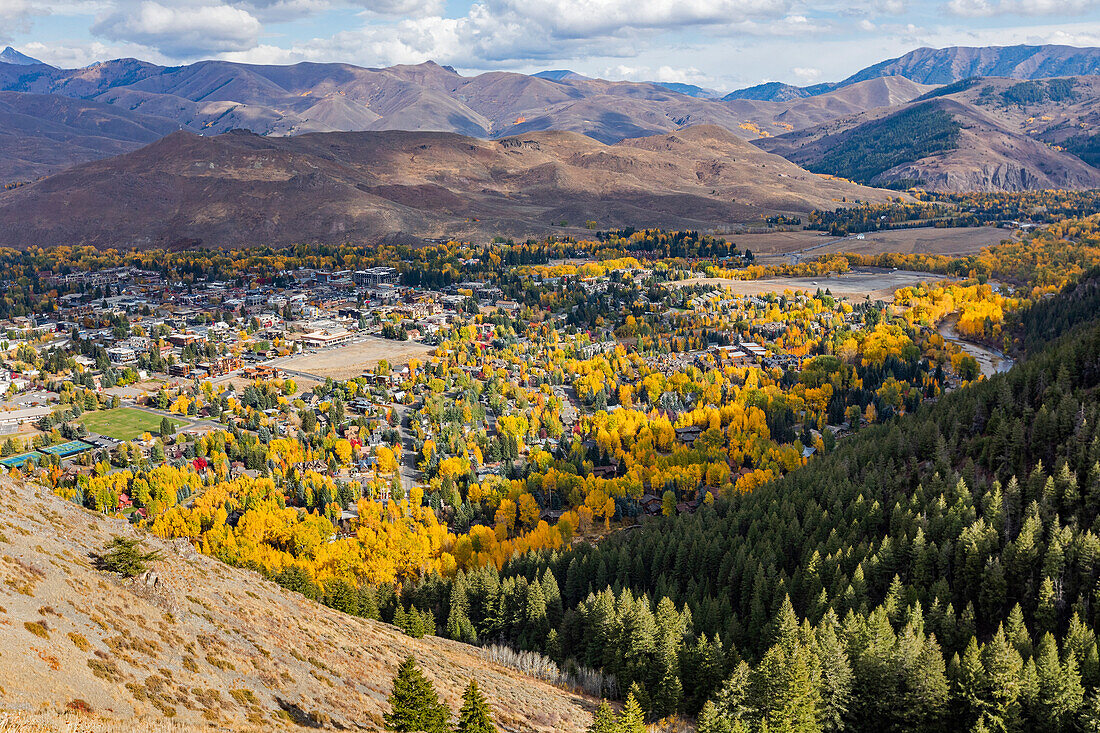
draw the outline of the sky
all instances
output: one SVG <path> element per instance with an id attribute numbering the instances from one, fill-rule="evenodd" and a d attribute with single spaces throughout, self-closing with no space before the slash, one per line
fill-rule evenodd
<path id="1" fill-rule="evenodd" d="M 435 61 L 470 74 L 499 69 L 527 73 L 548 69 L 566 69 L 601 78 L 692 83 L 723 92 L 766 81 L 806 84 L 840 80 L 864 67 L 923 46 L 936 47 L 1057 43 L 1078 46 L 1100 46 L 1100 0 L 831 0 L 807 3 L 796 0 L 0 0 L 0 42 L 46 62 L 69 68 L 129 56 L 171 66 L 211 58 L 254 63 L 343 62 L 372 67 Z"/>

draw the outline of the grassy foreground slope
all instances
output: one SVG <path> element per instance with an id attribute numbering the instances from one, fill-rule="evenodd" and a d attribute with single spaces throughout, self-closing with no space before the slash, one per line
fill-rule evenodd
<path id="1" fill-rule="evenodd" d="M 386 624 L 340 614 L 258 577 L 196 553 L 189 544 L 143 538 L 146 546 L 164 555 L 155 565 L 157 584 L 120 580 L 95 569 L 87 553 L 101 549 L 114 535 L 134 536 L 127 524 L 92 514 L 37 487 L 0 478 L 0 730 L 10 730 L 8 716 L 71 728 L 72 722 L 54 714 L 82 710 L 80 730 L 94 722 L 92 729 L 159 729 L 171 719 L 171 730 L 204 727 L 267 730 L 301 726 L 380 730 L 394 673 L 403 656 L 413 653 L 452 711 L 458 708 L 463 687 L 474 676 L 489 700 L 502 731 L 580 731 L 590 722 L 590 701 L 487 662 L 476 648 L 437 638 L 412 639 Z"/>

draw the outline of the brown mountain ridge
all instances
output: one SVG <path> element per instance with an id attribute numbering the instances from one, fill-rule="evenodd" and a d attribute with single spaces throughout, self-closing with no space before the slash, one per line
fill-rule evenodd
<path id="1" fill-rule="evenodd" d="M 816 176 L 715 126 L 695 126 L 670 134 L 625 140 L 612 146 L 573 132 L 539 132 L 492 141 L 445 133 L 387 131 L 264 137 L 242 131 L 209 138 L 179 131 L 134 153 L 78 166 L 37 182 L 0 194 L 0 246 L 87 244 L 99 246 L 231 246 L 306 242 L 373 243 L 387 238 L 542 234 L 563 222 L 577 228 L 592 220 L 602 227 L 633 225 L 708 228 L 755 221 L 772 212 L 796 213 L 858 200 L 882 201 L 891 193 Z"/>
<path id="2" fill-rule="evenodd" d="M 1100 115 L 1098 77 L 1019 82 L 1011 79 L 978 79 L 947 87 L 907 103 L 849 115 L 772 138 L 755 140 L 754 144 L 816 172 L 837 175 L 872 185 L 915 185 L 935 191 L 1016 191 L 1046 189 L 1088 189 L 1100 187 L 1100 171 L 1066 149 L 1067 141 L 1088 140 Z M 940 144 L 913 142 L 938 126 L 951 141 Z M 1056 89 L 1056 100 L 1043 96 Z"/>

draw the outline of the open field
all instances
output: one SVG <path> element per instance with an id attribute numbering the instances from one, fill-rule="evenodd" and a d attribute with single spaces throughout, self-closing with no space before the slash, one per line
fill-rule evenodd
<path id="1" fill-rule="evenodd" d="M 726 278 L 712 278 L 698 277 L 676 282 L 675 286 L 704 285 L 713 285 L 730 288 L 737 295 L 758 295 L 766 293 L 801 290 L 812 292 L 829 290 L 833 296 L 840 298 L 881 300 L 892 301 L 896 289 L 924 282 L 952 279 L 944 276 L 921 272 L 899 270 L 895 271 L 872 268 L 860 268 L 841 275 L 795 278 L 775 278 L 756 280 L 738 280 Z"/>
<path id="2" fill-rule="evenodd" d="M 117 409 L 85 413 L 79 420 L 90 431 L 119 440 L 133 440 L 146 431 L 158 435 L 160 428 L 161 416 L 130 408 L 119 408 Z M 172 420 L 174 427 L 178 429 L 182 423 L 177 420 Z"/>
<path id="3" fill-rule="evenodd" d="M 403 342 L 367 336 L 364 341 L 313 353 L 309 353 L 278 359 L 269 363 L 282 369 L 315 375 L 321 378 L 330 377 L 336 380 L 345 380 L 359 376 L 366 370 L 372 369 L 380 360 L 385 360 L 392 366 L 403 365 L 411 358 L 423 358 L 436 347 L 410 341 Z"/>
<path id="4" fill-rule="evenodd" d="M 747 248 L 760 258 L 783 257 L 811 248 L 803 254 L 807 256 L 850 252 L 860 254 L 903 253 L 916 253 L 950 255 L 962 255 L 977 254 L 983 247 L 992 246 L 1012 237 L 1009 231 L 992 227 L 943 229 L 923 228 L 865 233 L 863 241 L 850 237 L 840 239 L 817 232 L 804 231 L 761 234 L 734 235 L 727 238 L 741 249 Z"/>

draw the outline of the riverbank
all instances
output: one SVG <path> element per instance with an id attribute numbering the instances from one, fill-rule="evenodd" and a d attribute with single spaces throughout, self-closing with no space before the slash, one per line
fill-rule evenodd
<path id="1" fill-rule="evenodd" d="M 937 330 L 944 338 L 959 346 L 962 350 L 976 359 L 979 365 L 982 375 L 988 378 L 995 374 L 1008 371 L 1014 365 L 1014 360 L 1006 356 L 1001 352 L 991 348 L 965 339 L 959 336 L 956 327 L 958 319 L 958 314 L 950 314 L 939 323 Z"/>

